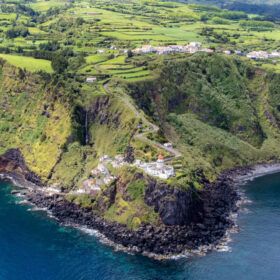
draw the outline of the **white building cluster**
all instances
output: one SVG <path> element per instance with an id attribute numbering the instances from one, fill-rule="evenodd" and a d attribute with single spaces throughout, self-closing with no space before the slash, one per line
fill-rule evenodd
<path id="1" fill-rule="evenodd" d="M 134 49 L 133 52 L 135 54 L 142 54 L 155 53 L 159 55 L 175 53 L 195 53 L 199 51 L 206 52 L 213 52 L 213 50 L 204 48 L 202 48 L 202 44 L 198 42 L 191 42 L 190 44 L 186 45 L 175 45 L 163 46 L 159 46 L 155 47 L 150 45 L 145 45 L 139 48 Z"/>
<path id="2" fill-rule="evenodd" d="M 91 171 L 91 175 L 88 179 L 83 182 L 83 187 L 74 192 L 77 194 L 96 194 L 101 191 L 102 186 L 111 184 L 116 178 L 116 177 L 111 175 L 108 169 L 103 162 L 100 162 L 96 168 Z"/>
<path id="3" fill-rule="evenodd" d="M 158 177 L 162 179 L 167 179 L 171 177 L 175 176 L 175 174 L 174 167 L 170 165 L 166 165 L 164 161 L 164 159 L 162 155 L 159 155 L 158 159 L 156 162 L 152 162 L 148 163 L 142 162 L 140 160 L 136 160 L 134 164 L 136 166 L 141 169 L 148 174 L 152 176 Z"/>
<path id="4" fill-rule="evenodd" d="M 94 195 L 101 191 L 102 186 L 109 185 L 117 178 L 111 174 L 106 165 L 111 164 L 113 168 L 119 168 L 125 165 L 129 165 L 129 163 L 125 162 L 123 155 L 118 155 L 112 158 L 107 155 L 105 155 L 100 158 L 99 163 L 97 167 L 91 171 L 90 177 L 84 181 L 81 188 L 75 191 L 70 192 L 76 194 L 90 194 Z M 146 173 L 151 176 L 157 177 L 161 179 L 167 179 L 176 175 L 173 166 L 165 164 L 164 156 L 159 155 L 158 160 L 154 162 L 145 163 L 140 160 L 136 160 L 132 165 L 137 167 L 141 169 Z M 166 142 L 167 146 L 172 146 L 172 143 L 167 143 Z"/>
<path id="5" fill-rule="evenodd" d="M 167 179 L 173 176 L 175 176 L 175 172 L 173 166 L 165 164 L 164 159 L 162 155 L 159 155 L 158 160 L 155 162 L 150 162 L 148 163 L 140 161 L 142 160 L 137 159 L 132 165 L 137 167 L 141 169 L 146 173 L 152 176 L 154 176 L 163 179 Z M 104 163 L 106 162 L 111 164 L 113 168 L 119 168 L 125 165 L 129 165 L 129 163 L 125 162 L 124 158 L 122 155 L 118 155 L 113 158 L 110 158 L 110 157 L 106 155 L 102 157 L 101 156 L 100 161 Z M 172 147 L 172 143 L 166 143 L 166 146 L 171 147 Z"/>
<path id="6" fill-rule="evenodd" d="M 253 59 L 255 60 L 268 59 L 279 58 L 280 56 L 280 52 L 276 51 L 274 51 L 270 53 L 266 51 L 253 51 L 247 54 L 247 58 Z"/>

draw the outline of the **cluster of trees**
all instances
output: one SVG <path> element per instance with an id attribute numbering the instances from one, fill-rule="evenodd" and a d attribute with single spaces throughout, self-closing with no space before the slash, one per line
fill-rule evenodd
<path id="1" fill-rule="evenodd" d="M 13 5 L 9 4 L 1 4 L 1 11 L 4 13 L 14 13 L 23 14 L 28 16 L 32 16 L 39 15 L 33 9 L 25 5 L 18 3 L 17 3 Z"/>
<path id="2" fill-rule="evenodd" d="M 229 43 L 230 41 L 230 36 L 226 32 L 220 33 L 215 32 L 213 28 L 205 27 L 205 29 L 204 27 L 200 33 L 200 35 L 205 36 L 207 38 L 208 42 L 217 43 Z"/>
<path id="3" fill-rule="evenodd" d="M 55 23 L 49 26 L 49 29 L 52 30 L 56 30 L 60 32 L 66 32 L 72 29 L 72 28 L 76 28 L 79 27 L 85 23 L 85 21 L 83 18 L 79 17 L 74 20 L 75 19 L 66 19 L 62 18 L 60 19 Z"/>
<path id="4" fill-rule="evenodd" d="M 263 4 L 256 4 L 242 3 L 241 1 L 237 1 L 232 3 L 224 5 L 224 7 L 228 9 L 233 10 L 243 11 L 249 14 L 258 14 L 263 15 L 265 20 L 278 21 L 280 18 L 280 5 L 279 3 L 273 4 L 275 5 L 266 4 L 266 1 L 262 1 L 265 3 Z"/>
<path id="5" fill-rule="evenodd" d="M 241 26 L 246 29 L 254 31 L 267 31 L 271 30 L 275 27 L 273 23 L 268 21 L 259 21 L 253 20 L 247 21 L 244 20 L 240 21 L 240 26 Z"/>
<path id="6" fill-rule="evenodd" d="M 29 32 L 28 30 L 29 29 L 24 26 L 17 26 L 13 27 L 7 30 L 6 33 L 7 38 L 11 38 L 10 39 L 18 37 L 25 37 L 31 34 Z"/>
<path id="7" fill-rule="evenodd" d="M 238 11 L 232 11 L 222 10 L 218 9 L 218 10 L 215 9 L 214 11 L 212 10 L 205 12 L 204 13 L 201 17 L 201 21 L 205 22 L 209 20 L 213 20 L 213 18 L 217 18 L 225 20 L 243 20 L 248 19 L 248 15 L 246 13 Z"/>
<path id="8" fill-rule="evenodd" d="M 54 53 L 52 58 L 51 60 L 51 64 L 53 69 L 57 74 L 61 74 L 65 72 L 66 70 L 70 71 L 74 71 L 77 69 L 86 62 L 84 56 L 84 54 L 76 54 L 70 49 L 64 49 Z"/>
<path id="9" fill-rule="evenodd" d="M 48 41 L 47 43 L 43 43 L 39 45 L 39 49 L 45 51 L 56 51 L 60 49 L 60 45 L 59 42 L 55 41 Z"/>

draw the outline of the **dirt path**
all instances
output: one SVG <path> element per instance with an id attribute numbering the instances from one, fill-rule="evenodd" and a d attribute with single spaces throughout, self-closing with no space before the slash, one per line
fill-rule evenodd
<path id="1" fill-rule="evenodd" d="M 162 144 L 160 143 L 147 138 L 148 133 L 158 133 L 159 129 L 159 127 L 153 123 L 148 120 L 145 116 L 140 113 L 137 109 L 129 100 L 130 99 L 123 97 L 125 96 L 120 96 L 120 97 L 127 107 L 131 109 L 135 114 L 137 118 L 141 118 L 143 122 L 147 127 L 144 132 L 138 133 L 134 135 L 134 139 L 135 138 L 150 145 L 164 150 L 173 156 L 171 156 L 165 159 L 165 161 L 169 161 L 175 158 L 181 157 L 183 155 L 177 149 L 173 148 L 166 147 Z M 106 82 L 103 86 L 105 91 L 109 94 L 113 95 L 109 87 L 109 82 Z"/>

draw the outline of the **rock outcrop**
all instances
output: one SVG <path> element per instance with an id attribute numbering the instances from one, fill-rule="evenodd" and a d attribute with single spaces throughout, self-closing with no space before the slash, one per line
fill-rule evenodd
<path id="1" fill-rule="evenodd" d="M 191 188 L 186 191 L 170 187 L 163 183 L 158 183 L 154 180 L 150 180 L 150 181 L 145 192 L 145 201 L 147 205 L 154 207 L 155 211 L 159 213 L 162 221 L 165 225 L 173 226 L 177 225 L 179 226 L 188 225 L 193 222 L 201 220 L 200 214 L 202 210 L 203 206 L 203 202 L 200 198 L 198 192 L 192 188 Z"/>
<path id="2" fill-rule="evenodd" d="M 24 158 L 20 151 L 17 149 L 11 149 L 1 156 L 0 157 L 0 173 L 5 173 L 5 174 L 9 173 L 16 174 L 20 176 L 23 176 L 25 180 L 30 182 L 39 186 L 43 186 L 40 178 L 26 166 Z"/>

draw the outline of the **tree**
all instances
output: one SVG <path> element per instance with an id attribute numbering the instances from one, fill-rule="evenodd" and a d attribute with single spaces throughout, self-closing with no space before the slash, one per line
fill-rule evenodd
<path id="1" fill-rule="evenodd" d="M 83 18 L 79 17 L 76 19 L 76 24 L 79 26 L 84 24 L 85 22 L 85 20 Z"/>
<path id="2" fill-rule="evenodd" d="M 51 63 L 51 65 L 53 69 L 56 73 L 62 73 L 67 69 L 68 65 L 68 59 L 62 55 L 61 54 L 57 54 L 53 56 Z"/>
<path id="3" fill-rule="evenodd" d="M 6 33 L 7 38 L 13 39 L 14 38 L 22 36 L 20 37 L 26 37 L 30 34 L 27 28 L 23 26 L 16 26 L 18 27 L 14 27 L 7 30 Z"/>
<path id="4" fill-rule="evenodd" d="M 124 153 L 124 161 L 129 163 L 133 163 L 135 159 L 134 151 L 133 147 L 129 146 L 128 145 Z"/>
<path id="5" fill-rule="evenodd" d="M 39 45 L 40 50 L 49 51 L 58 51 L 56 50 L 60 49 L 60 44 L 56 41 L 48 41 L 47 43 L 43 43 Z"/>
<path id="6" fill-rule="evenodd" d="M 132 50 L 129 49 L 127 52 L 127 57 L 129 58 L 133 57 L 133 53 Z"/>

